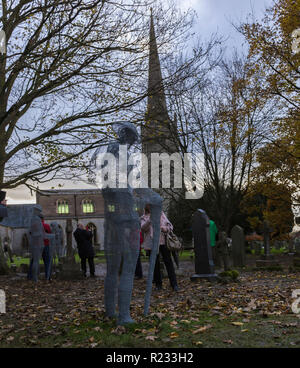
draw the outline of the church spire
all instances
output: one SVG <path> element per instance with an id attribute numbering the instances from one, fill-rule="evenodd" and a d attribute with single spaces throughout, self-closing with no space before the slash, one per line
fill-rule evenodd
<path id="1" fill-rule="evenodd" d="M 147 109 L 145 118 L 145 122 L 142 127 L 142 151 L 147 154 L 154 152 L 166 152 L 167 139 L 170 137 L 170 119 L 168 115 L 166 100 L 161 69 L 155 32 L 154 21 L 151 8 L 150 25 L 149 60 L 148 89 L 148 98 Z"/>
<path id="2" fill-rule="evenodd" d="M 148 89 L 148 106 L 147 111 L 148 119 L 152 120 L 152 119 L 156 120 L 159 115 L 160 120 L 168 120 L 168 114 L 167 110 L 165 92 L 164 90 L 162 74 L 157 45 L 152 9 L 151 7 L 150 28 L 150 41 L 149 64 Z"/>

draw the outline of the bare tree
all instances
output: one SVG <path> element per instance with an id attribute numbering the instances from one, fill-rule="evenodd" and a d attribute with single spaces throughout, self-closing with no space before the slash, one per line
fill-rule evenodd
<path id="1" fill-rule="evenodd" d="M 198 82 L 185 93 L 174 99 L 173 108 L 176 113 L 178 127 L 181 134 L 179 147 L 183 150 L 203 153 L 205 170 L 203 177 L 204 197 L 198 201 L 190 201 L 187 203 L 191 212 L 200 206 L 205 207 L 206 211 L 216 222 L 219 227 L 228 232 L 237 219 L 240 202 L 248 187 L 255 162 L 256 150 L 263 145 L 272 120 L 272 114 L 274 110 L 274 106 L 265 100 L 258 98 L 256 90 L 259 79 L 247 79 L 247 60 L 234 55 L 231 61 L 222 60 L 206 74 L 199 74 Z"/>
<path id="2" fill-rule="evenodd" d="M 14 188 L 23 184 L 28 186 L 61 177 L 65 178 L 79 168 L 87 170 L 88 152 L 100 144 L 109 132 L 108 126 L 114 121 L 122 120 L 139 103 L 147 96 L 146 80 L 149 34 L 149 6 L 154 6 L 154 12 L 160 12 L 160 23 L 157 31 L 161 35 L 159 46 L 167 50 L 167 46 L 185 34 L 191 23 L 191 13 L 181 16 L 172 4 L 168 7 L 160 5 L 157 0 L 120 0 L 116 2 L 108 0 L 2 0 L 2 13 L 0 19 L 7 40 L 7 54 L 0 56 L 0 188 Z"/>

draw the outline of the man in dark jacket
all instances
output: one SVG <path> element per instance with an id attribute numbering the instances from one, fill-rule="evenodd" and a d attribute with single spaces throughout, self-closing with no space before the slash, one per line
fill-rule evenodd
<path id="1" fill-rule="evenodd" d="M 77 243 L 78 251 L 79 256 L 81 260 L 81 267 L 84 277 L 86 277 L 86 260 L 88 260 L 90 272 L 90 276 L 93 277 L 95 276 L 94 255 L 94 251 L 92 243 L 92 239 L 93 235 L 91 231 L 84 229 L 84 227 L 82 224 L 78 224 L 76 230 L 73 235 Z"/>

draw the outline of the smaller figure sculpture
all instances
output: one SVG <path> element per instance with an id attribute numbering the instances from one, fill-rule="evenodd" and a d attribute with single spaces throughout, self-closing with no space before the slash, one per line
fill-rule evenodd
<path id="1" fill-rule="evenodd" d="M 28 279 L 37 282 L 39 273 L 39 262 L 41 258 L 44 246 L 45 233 L 41 218 L 42 212 L 40 206 L 35 205 L 33 209 L 33 217 L 32 217 L 29 231 L 30 237 L 29 242 L 29 246 L 31 254 L 31 260 L 28 275 Z"/>
<path id="2" fill-rule="evenodd" d="M 51 222 L 50 226 L 51 228 L 52 233 L 55 234 L 55 243 L 54 258 L 57 257 L 58 259 L 59 260 L 62 256 L 63 258 L 63 235 L 61 227 L 59 226 L 57 222 Z"/>

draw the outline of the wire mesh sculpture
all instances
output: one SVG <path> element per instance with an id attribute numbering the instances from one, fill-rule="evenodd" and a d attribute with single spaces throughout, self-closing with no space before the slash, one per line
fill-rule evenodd
<path id="1" fill-rule="evenodd" d="M 105 280 L 105 290 L 104 294 L 106 315 L 110 317 L 116 317 L 116 302 L 118 297 L 118 324 L 125 324 L 134 322 L 130 314 L 130 307 L 135 269 L 139 252 L 140 230 L 140 223 L 138 209 L 144 208 L 145 204 L 149 204 L 151 209 L 151 217 L 153 229 L 153 251 L 151 255 L 145 299 L 145 314 L 148 314 L 155 261 L 158 249 L 160 230 L 160 219 L 162 204 L 162 198 L 149 188 L 140 188 L 133 190 L 128 184 L 128 175 L 132 169 L 132 165 L 127 165 L 127 160 L 121 160 L 120 146 L 127 145 L 128 149 L 140 140 L 135 126 L 131 123 L 125 122 L 113 125 L 113 129 L 117 136 L 116 140 L 109 143 L 103 158 L 103 150 L 97 149 L 91 160 L 93 167 L 100 171 L 114 162 L 114 160 L 109 160 L 113 154 L 116 164 L 116 171 L 115 182 L 107 180 L 103 177 L 98 184 L 101 188 L 105 204 L 104 246 L 107 265 L 107 272 Z M 126 168 L 121 167 L 126 162 Z"/>
<path id="2" fill-rule="evenodd" d="M 59 259 L 64 256 L 63 241 L 63 233 L 61 228 L 57 222 L 51 222 L 50 226 L 51 228 L 52 233 L 55 234 L 55 246 L 53 256 L 54 258 L 58 257 L 58 259 Z"/>
<path id="3" fill-rule="evenodd" d="M 36 282 L 38 281 L 39 269 L 39 262 L 42 255 L 44 244 L 45 233 L 41 218 L 41 214 L 42 212 L 40 206 L 34 206 L 33 211 L 33 217 L 32 217 L 29 231 L 30 237 L 30 242 L 29 242 L 31 257 L 31 261 L 30 270 L 28 278 Z"/>

